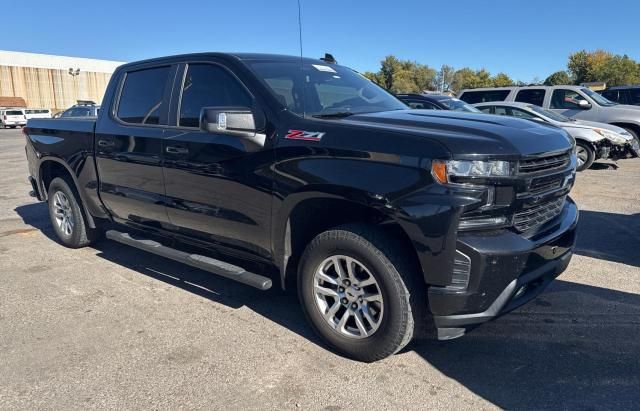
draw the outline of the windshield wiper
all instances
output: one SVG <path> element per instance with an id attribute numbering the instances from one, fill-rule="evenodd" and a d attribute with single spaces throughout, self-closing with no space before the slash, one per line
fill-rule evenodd
<path id="1" fill-rule="evenodd" d="M 317 118 L 344 118 L 355 114 L 357 113 L 349 112 L 336 112 L 334 113 L 316 114 L 312 115 L 312 117 Z"/>

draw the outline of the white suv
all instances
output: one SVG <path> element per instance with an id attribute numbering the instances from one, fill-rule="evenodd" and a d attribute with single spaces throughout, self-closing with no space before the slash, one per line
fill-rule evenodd
<path id="1" fill-rule="evenodd" d="M 18 126 L 22 126 L 26 125 L 27 119 L 25 113 L 23 109 L 16 109 L 11 108 L 0 110 L 0 127 L 3 128 L 9 127 L 14 128 Z"/>

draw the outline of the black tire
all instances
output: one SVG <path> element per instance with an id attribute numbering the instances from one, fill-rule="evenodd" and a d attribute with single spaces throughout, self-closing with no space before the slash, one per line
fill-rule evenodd
<path id="1" fill-rule="evenodd" d="M 628 128 L 624 128 L 627 132 L 631 134 L 631 135 L 640 146 L 640 137 L 638 131 L 634 129 Z"/>
<path id="2" fill-rule="evenodd" d="M 421 333 L 423 324 L 426 319 L 426 288 L 422 279 L 414 268 L 411 260 L 399 246 L 399 242 L 378 228 L 365 225 L 353 225 L 342 226 L 322 233 L 315 237 L 306 248 L 301 258 L 298 273 L 298 292 L 303 310 L 313 329 L 327 344 L 338 352 L 352 359 L 367 362 L 373 362 L 395 354 L 411 341 L 415 333 Z M 314 275 L 327 258 L 338 255 L 353 258 L 367 268 L 376 281 L 384 302 L 384 310 L 377 329 L 371 335 L 358 339 L 350 338 L 331 326 L 324 317 L 316 301 L 314 290 Z"/>
<path id="3" fill-rule="evenodd" d="M 592 165 L 595 160 L 595 153 L 593 148 L 590 144 L 581 141 L 577 141 L 576 144 L 578 150 L 582 149 L 586 155 L 582 164 L 577 166 L 576 171 L 580 172 L 588 169 Z"/>
<path id="4" fill-rule="evenodd" d="M 13 125 L 9 127 L 12 129 L 15 129 L 16 127 L 17 126 Z"/>
<path id="5" fill-rule="evenodd" d="M 88 225 L 83 211 L 80 206 L 81 201 L 74 185 L 67 182 L 65 178 L 57 177 L 51 181 L 48 191 L 48 204 L 50 219 L 55 232 L 63 245 L 72 248 L 79 248 L 87 246 L 99 239 L 100 229 L 91 229 Z M 71 228 L 67 232 L 59 222 L 60 209 L 57 205 L 57 198 L 64 198 L 69 207 L 64 207 L 72 218 Z M 56 197 L 58 192 L 61 193 L 60 197 Z"/>

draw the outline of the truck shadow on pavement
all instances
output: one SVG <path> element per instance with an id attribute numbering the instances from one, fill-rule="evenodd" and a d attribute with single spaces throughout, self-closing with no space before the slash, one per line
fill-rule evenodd
<path id="1" fill-rule="evenodd" d="M 413 351 L 447 377 L 456 381 L 477 395 L 502 408 L 513 409 L 636 408 L 640 396 L 640 295 L 558 280 L 538 298 L 526 306 L 470 332 L 461 339 L 443 342 L 429 340 L 413 342 L 405 351 Z M 275 282 L 272 290 L 263 292 L 205 272 L 110 241 L 102 241 L 94 246 L 100 257 L 144 275 L 182 289 L 211 301 L 236 309 L 244 306 L 321 347 L 325 347 L 308 326 L 294 295 L 280 293 Z M 580 255 L 606 255 L 606 259 L 629 263 L 637 260 L 624 254 L 615 255 L 591 236 L 631 225 L 620 216 L 585 211 L 581 222 L 584 226 Z M 30 204 L 15 209 L 27 225 L 33 225 L 55 241 L 55 235 L 49 221 L 45 204 Z M 611 218 L 621 218 L 612 225 Z M 633 256 L 631 249 L 625 248 Z"/>
<path id="2" fill-rule="evenodd" d="M 414 344 L 412 348 L 430 364 L 448 377 L 457 381 L 476 394 L 504 409 L 637 409 L 640 398 L 640 295 L 557 280 L 537 299 L 528 305 L 491 323 L 487 323 L 459 339 L 446 342 L 426 341 Z"/>
<path id="3" fill-rule="evenodd" d="M 579 255 L 640 267 L 640 214 L 627 215 L 612 213 L 582 210 L 579 219 L 577 241 L 575 253 Z"/>

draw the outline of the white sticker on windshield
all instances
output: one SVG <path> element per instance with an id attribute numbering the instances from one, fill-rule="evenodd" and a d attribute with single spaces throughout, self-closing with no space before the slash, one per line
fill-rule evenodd
<path id="1" fill-rule="evenodd" d="M 334 69 L 328 66 L 320 65 L 313 64 L 312 66 L 318 70 L 320 71 L 333 73 L 337 73 Z"/>

